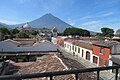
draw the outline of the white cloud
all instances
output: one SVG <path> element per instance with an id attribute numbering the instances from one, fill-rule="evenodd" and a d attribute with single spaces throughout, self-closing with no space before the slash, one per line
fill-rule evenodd
<path id="1" fill-rule="evenodd" d="M 85 19 L 92 18 L 92 16 L 85 16 L 80 19 Z"/>
<path id="2" fill-rule="evenodd" d="M 104 17 L 109 16 L 115 14 L 113 12 L 109 12 L 101 15 Z"/>
<path id="3" fill-rule="evenodd" d="M 18 22 L 6 20 L 0 20 L 0 22 L 7 24 L 18 24 Z"/>
<path id="4" fill-rule="evenodd" d="M 67 19 L 67 23 L 68 23 L 73 26 L 75 25 L 75 21 L 74 21 L 70 18 Z"/>
<path id="5" fill-rule="evenodd" d="M 74 23 L 68 23 L 73 26 L 76 24 Z"/>
<path id="6" fill-rule="evenodd" d="M 101 22 L 97 20 L 98 21 L 92 21 L 83 23 L 82 25 L 86 26 L 90 26 L 95 25 Z"/>
<path id="7" fill-rule="evenodd" d="M 69 18 L 66 20 L 70 21 L 72 19 Z"/>

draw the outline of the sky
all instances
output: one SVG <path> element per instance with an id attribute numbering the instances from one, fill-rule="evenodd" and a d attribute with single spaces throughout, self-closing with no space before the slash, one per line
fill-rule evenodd
<path id="1" fill-rule="evenodd" d="M 86 29 L 88 30 L 100 32 L 100 30 L 102 27 L 106 27 L 114 29 L 115 32 L 118 29 L 120 29 L 120 0 L 0 0 L 0 22 L 2 22 L 8 24 L 18 24 L 28 22 L 36 19 L 39 18 L 44 15 L 48 13 L 50 13 L 64 21 L 76 27 Z"/>

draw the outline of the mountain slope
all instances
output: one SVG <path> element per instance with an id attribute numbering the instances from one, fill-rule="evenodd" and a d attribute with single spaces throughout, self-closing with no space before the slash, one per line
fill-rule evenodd
<path id="1" fill-rule="evenodd" d="M 57 28 L 59 32 L 63 32 L 65 28 L 72 27 L 74 27 L 70 25 L 58 18 L 49 13 L 50 14 L 46 14 L 39 18 L 35 20 L 28 22 L 33 28 L 43 28 L 43 27 L 47 28 L 51 28 L 51 29 L 55 27 Z M 24 25 L 25 23 L 21 24 L 17 24 L 20 26 Z M 17 25 L 9 25 L 14 27 Z"/>
<path id="2" fill-rule="evenodd" d="M 68 24 L 56 17 L 51 14 L 46 14 L 44 15 L 38 19 L 37 19 L 33 21 L 29 22 L 30 25 L 34 27 L 38 27 L 43 28 L 43 27 L 50 28 L 56 27 L 61 33 L 62 30 L 63 32 L 65 28 L 70 27 L 74 27 Z"/>
<path id="3" fill-rule="evenodd" d="M 7 26 L 10 26 L 4 23 L 0 22 L 0 27 L 4 27 L 9 29 L 9 27 Z"/>
<path id="4" fill-rule="evenodd" d="M 45 28 L 43 27 L 48 28 L 50 28 L 51 29 L 55 27 L 57 28 L 59 32 L 62 32 L 66 29 L 64 28 L 72 27 L 74 27 L 69 24 L 56 17 L 49 13 L 50 14 L 46 14 L 39 18 L 35 20 L 28 22 L 32 28 Z M 26 23 L 21 23 L 23 24 L 10 25 L 8 26 L 12 28 L 15 27 L 13 28 L 20 26 L 21 27 Z M 97 33 L 94 32 L 90 31 L 90 33 L 93 35 Z"/>
<path id="5" fill-rule="evenodd" d="M 0 24 L 0 28 L 1 27 L 4 25 Z"/>
<path id="6" fill-rule="evenodd" d="M 90 35 L 96 35 L 97 33 L 98 32 L 90 31 Z"/>

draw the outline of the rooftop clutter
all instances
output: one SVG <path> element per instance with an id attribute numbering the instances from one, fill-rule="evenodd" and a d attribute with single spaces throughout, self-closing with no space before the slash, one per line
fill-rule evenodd
<path id="1" fill-rule="evenodd" d="M 13 53 L 18 52 L 42 52 L 53 51 L 57 51 L 58 47 L 50 42 L 46 40 L 42 41 L 44 42 L 39 42 L 32 44 L 34 45 L 28 46 L 19 46 L 21 45 L 17 44 L 21 42 L 13 41 L 11 39 L 11 42 L 7 40 L 8 41 L 1 41 L 0 44 L 0 53 L 13 52 Z"/>

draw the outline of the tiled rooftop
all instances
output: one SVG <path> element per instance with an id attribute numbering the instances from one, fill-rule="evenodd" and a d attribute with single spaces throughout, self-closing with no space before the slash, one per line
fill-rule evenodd
<path id="1" fill-rule="evenodd" d="M 92 50 L 92 44 L 87 43 L 83 42 L 75 42 L 75 46 L 76 45 L 80 47 L 85 48 L 91 50 Z"/>
<path id="2" fill-rule="evenodd" d="M 67 39 L 66 42 L 72 43 L 72 44 L 78 41 L 78 40 L 71 39 Z"/>
<path id="3" fill-rule="evenodd" d="M 96 41 L 98 42 L 94 42 L 93 45 L 95 45 L 107 47 L 111 47 L 111 46 L 120 44 L 120 42 L 114 41 Z"/>
<path id="4" fill-rule="evenodd" d="M 21 68 L 16 74 L 22 74 L 37 73 L 43 72 L 54 71 L 61 71 L 69 69 L 67 68 L 68 67 L 64 65 L 64 64 L 56 55 L 52 54 L 50 55 L 45 55 L 39 58 L 39 60 L 35 62 L 28 66 L 22 67 Z M 54 80 L 74 80 L 74 76 L 72 75 L 65 75 L 63 76 L 56 76 L 55 75 Z M 36 78 L 38 79 L 31 79 L 34 80 L 50 80 L 47 78 L 38 78 L 40 79 Z"/>
<path id="5" fill-rule="evenodd" d="M 30 41 L 28 40 L 33 41 L 35 40 L 32 38 L 13 38 L 13 40 L 18 41 Z"/>

